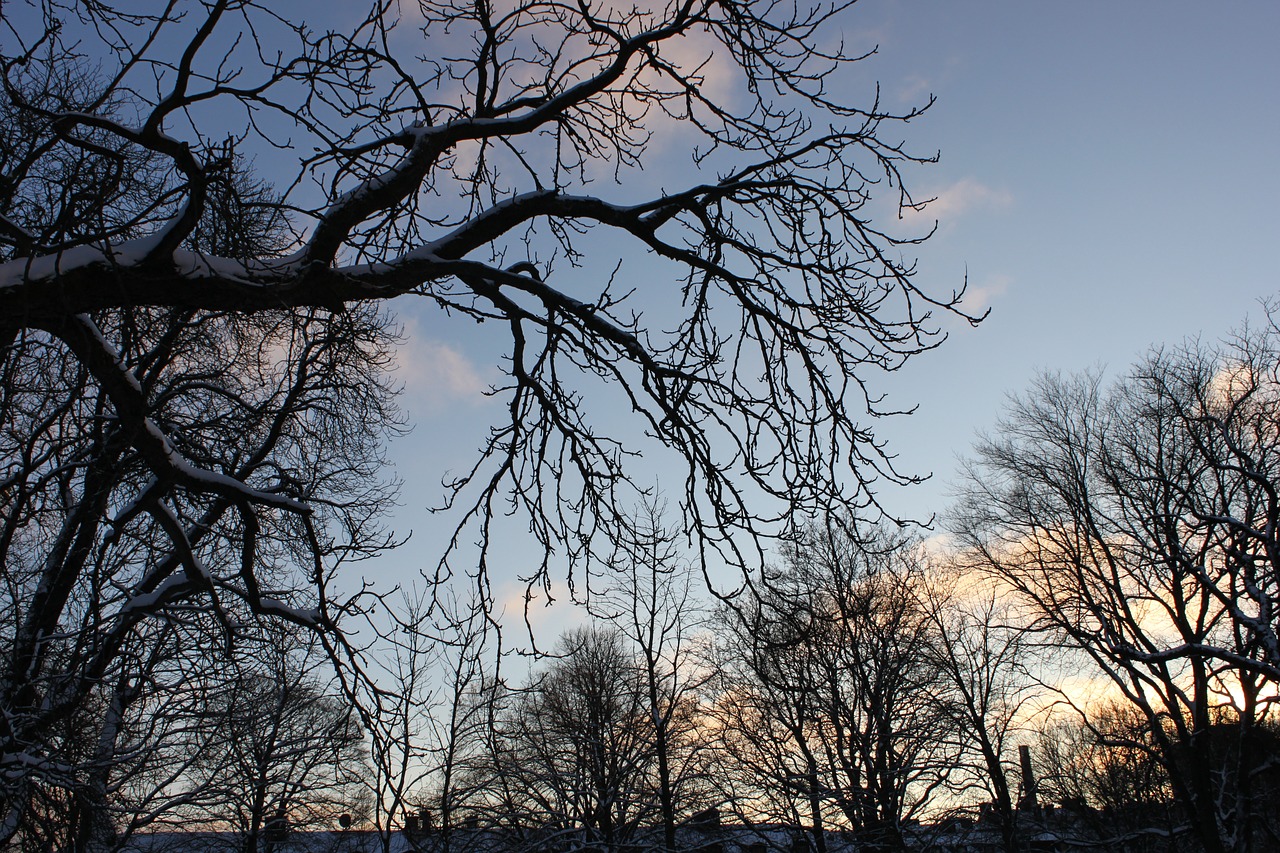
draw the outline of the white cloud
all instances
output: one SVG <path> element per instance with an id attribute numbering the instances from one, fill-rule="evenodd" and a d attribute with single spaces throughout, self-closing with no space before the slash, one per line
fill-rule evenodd
<path id="1" fill-rule="evenodd" d="M 494 614 L 516 646 L 527 647 L 530 640 L 530 631 L 537 650 L 548 651 L 553 648 L 559 636 L 570 629 L 591 623 L 591 616 L 585 608 L 573 602 L 567 590 L 563 590 L 554 600 L 549 602 L 544 591 L 538 586 L 531 588 L 524 582 L 512 579 L 496 583 Z"/>
<path id="2" fill-rule="evenodd" d="M 918 106 L 925 103 L 933 88 L 932 82 L 927 78 L 917 75 L 910 75 L 903 80 L 897 89 L 897 98 L 901 103 Z"/>
<path id="3" fill-rule="evenodd" d="M 904 219 L 931 219 L 946 224 L 962 214 L 979 209 L 1003 209 L 1013 204 L 1013 196 L 1008 190 L 990 187 L 973 178 L 965 178 L 939 190 L 923 196 L 932 199 L 919 210 L 908 210 L 904 212 Z"/>
<path id="4" fill-rule="evenodd" d="M 926 555 L 936 558 L 945 558 L 955 552 L 957 546 L 954 537 L 947 532 L 937 531 L 926 537 L 921 542 L 921 547 Z"/>

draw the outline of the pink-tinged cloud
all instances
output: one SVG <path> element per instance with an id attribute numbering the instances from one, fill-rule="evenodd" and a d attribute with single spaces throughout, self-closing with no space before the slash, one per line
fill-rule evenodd
<path id="1" fill-rule="evenodd" d="M 971 314 L 981 313 L 991 306 L 994 300 L 1005 293 L 1013 283 L 1013 278 L 1005 274 L 993 274 L 977 282 L 971 281 L 965 292 L 962 306 L 965 311 Z"/>
<path id="2" fill-rule="evenodd" d="M 406 325 L 406 342 L 400 347 L 397 357 L 396 376 L 404 383 L 406 394 L 414 399 L 415 405 L 424 405 L 430 409 L 438 409 L 460 403 L 481 403 L 491 383 L 464 354 L 448 344 L 423 337 L 416 329 L 416 323 L 409 321 Z"/>

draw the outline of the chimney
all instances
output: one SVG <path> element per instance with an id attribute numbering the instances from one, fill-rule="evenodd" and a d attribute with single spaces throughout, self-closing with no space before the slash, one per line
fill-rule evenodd
<path id="1" fill-rule="evenodd" d="M 1018 808 L 1035 811 L 1038 807 L 1036 787 L 1031 761 L 1029 746 L 1020 744 L 1019 751 L 1022 781 L 1022 795 L 1018 802 Z"/>

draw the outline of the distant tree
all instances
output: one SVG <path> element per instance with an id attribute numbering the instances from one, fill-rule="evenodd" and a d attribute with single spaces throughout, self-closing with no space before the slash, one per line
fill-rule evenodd
<path id="1" fill-rule="evenodd" d="M 642 826 L 659 815 L 654 779 L 654 729 L 641 674 L 621 635 L 611 628 L 583 628 L 565 633 L 557 647 L 558 657 L 527 688 L 514 695 L 499 714 L 493 734 L 492 772 L 497 777 L 486 787 L 491 821 L 532 831 L 535 844 L 558 850 L 585 848 L 617 850 L 638 842 Z"/>
<path id="2" fill-rule="evenodd" d="M 103 685 L 84 714 L 67 720 L 83 738 L 93 743 L 92 757 L 69 763 L 65 786 L 81 803 L 74 818 L 61 823 L 76 840 L 65 849 L 91 853 L 125 847 L 135 832 L 170 828 L 183 822 L 178 812 L 210 793 L 191 786 L 189 775 L 202 759 L 188 746 L 209 732 L 212 724 L 207 713 L 212 696 L 226 680 L 230 667 L 226 659 L 196 659 L 184 651 L 196 641 L 193 635 L 205 635 L 217 628 L 198 618 L 185 623 L 171 622 L 134 637 L 127 667 L 121 668 L 114 683 Z"/>
<path id="3" fill-rule="evenodd" d="M 938 699 L 943 677 L 934 663 L 935 622 L 913 587 L 924 580 L 914 540 L 882 528 L 833 521 L 810 528 L 797 542 L 759 600 L 727 614 L 733 637 L 724 649 L 726 729 L 732 759 L 784 795 L 805 818 L 815 850 L 825 851 L 827 828 L 851 829 L 868 849 L 903 849 L 903 822 L 922 816 L 959 756 L 951 720 Z"/>
<path id="4" fill-rule="evenodd" d="M 678 547 L 677 532 L 665 526 L 662 504 L 650 501 L 639 508 L 632 524 L 634 539 L 619 541 L 608 563 L 609 573 L 602 597 L 609 621 L 634 646 L 649 717 L 652 721 L 656 784 L 665 851 L 677 850 L 677 824 L 698 811 L 719 803 L 707 789 L 706 766 L 709 756 L 701 705 L 712 674 L 705 641 L 706 611 L 696 595 L 693 569 Z"/>
<path id="5" fill-rule="evenodd" d="M 460 823 L 473 816 L 478 792 L 472 786 L 483 786 L 491 777 L 481 769 L 486 767 L 486 744 L 490 739 L 501 692 L 497 675 L 501 651 L 492 647 L 498 635 L 481 603 L 475 600 L 446 601 L 439 597 L 430 603 L 425 595 L 396 609 L 401 622 L 392 636 L 394 655 L 387 655 L 385 646 L 378 648 L 385 672 L 378 682 L 390 685 L 358 703 L 372 732 L 370 739 L 372 762 L 368 781 L 373 797 L 373 821 L 384 851 L 392 851 L 400 830 L 421 821 L 424 809 L 441 850 L 449 851 Z"/>
<path id="6" fill-rule="evenodd" d="M 200 795 L 200 802 L 187 812 L 191 820 L 235 834 L 241 853 L 271 853 L 293 832 L 339 828 L 342 816 L 361 821 L 369 810 L 367 787 L 368 753 L 355 711 L 345 696 L 328 691 L 320 675 L 324 658 L 317 659 L 312 648 L 278 640 L 262 650 L 261 658 L 242 669 L 214 695 L 206 712 L 211 724 L 207 734 L 191 743 L 199 758 L 183 782 Z"/>
<path id="7" fill-rule="evenodd" d="M 1097 375 L 1041 377 L 1028 395 L 1015 399 L 993 436 L 980 443 L 957 528 L 979 568 L 998 578 L 1016 594 L 1040 640 L 1080 654 L 1142 715 L 1157 757 L 1199 840 L 1211 852 L 1248 849 L 1255 835 L 1252 781 L 1263 755 L 1252 749 L 1217 750 L 1210 748 L 1221 713 L 1235 715 L 1235 735 L 1243 745 L 1276 696 L 1276 597 L 1280 590 L 1276 521 L 1280 519 L 1280 335 L 1271 322 L 1219 348 L 1192 342 L 1179 349 L 1158 350 L 1108 390 Z"/>
<path id="8" fill-rule="evenodd" d="M 930 647 L 930 659 L 939 672 L 938 702 L 952 724 L 944 730 L 957 737 L 958 759 L 948 784 L 958 796 L 974 784 L 982 791 L 1000 825 L 1004 850 L 1014 853 L 1024 847 L 1017 826 L 1018 786 L 1009 780 L 1017 778 L 1017 756 L 1012 752 L 1022 733 L 1030 705 L 1040 692 L 1028 668 L 1034 665 L 1037 650 L 1018 621 L 1016 610 L 1004 601 L 997 590 L 965 575 L 953 565 L 937 561 L 925 581 L 915 586 L 937 635 Z"/>
<path id="9" fill-rule="evenodd" d="M 1041 728 L 1034 752 L 1039 797 L 1045 802 L 1061 804 L 1091 839 L 1103 841 L 1127 850 L 1167 850 L 1180 829 L 1185 835 L 1187 828 L 1173 797 L 1169 776 L 1160 761 L 1157 743 L 1143 714 L 1130 705 L 1113 703 L 1091 708 L 1088 712 L 1054 716 Z"/>

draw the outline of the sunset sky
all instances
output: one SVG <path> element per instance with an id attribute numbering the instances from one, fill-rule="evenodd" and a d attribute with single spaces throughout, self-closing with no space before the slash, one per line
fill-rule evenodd
<path id="1" fill-rule="evenodd" d="M 674 853 L 678 849 L 891 850 L 1166 844 L 1222 853 L 1272 849 L 1280 751 L 1280 610 L 1275 502 L 1280 477 L 1280 0 L 19 0 L 0 6 L 0 647 L 0 849 L 161 849 L 201 840 L 398 848 L 460 844 L 490 853 Z"/>
<path id="2" fill-rule="evenodd" d="M 938 198 L 920 225 L 939 220 L 938 233 L 919 250 L 919 283 L 939 296 L 969 280 L 969 306 L 992 313 L 977 329 L 949 318 L 951 341 L 878 384 L 897 406 L 920 405 L 916 415 L 877 424 L 907 470 L 935 475 L 926 485 L 881 494 L 890 510 L 919 519 L 946 510 L 957 457 L 966 453 L 976 432 L 993 424 L 1006 395 L 1023 389 L 1038 370 L 1076 371 L 1101 364 L 1116 376 L 1151 345 L 1199 334 L 1215 340 L 1259 310 L 1258 300 L 1279 291 L 1280 155 L 1280 3 L 1124 2 L 1031 3 L 1020 0 L 862 0 L 845 22 L 849 45 L 879 48 L 879 55 L 858 66 L 854 87 L 879 81 L 886 104 L 905 105 L 936 96 L 937 105 L 902 131 L 916 153 L 941 152 L 940 164 L 908 173 L 915 196 Z M 415 545 L 385 559 L 391 574 L 420 563 L 442 529 L 422 511 L 438 497 L 441 472 L 464 465 L 499 408 L 479 393 L 497 375 L 470 331 L 399 304 L 411 339 L 405 356 L 406 406 L 415 431 L 392 447 L 392 458 L 407 483 L 398 527 L 415 530 Z M 643 276 L 644 255 L 631 255 L 627 270 Z"/>

